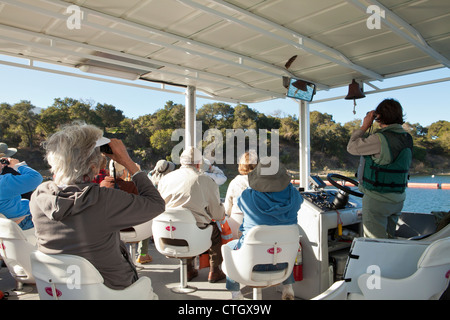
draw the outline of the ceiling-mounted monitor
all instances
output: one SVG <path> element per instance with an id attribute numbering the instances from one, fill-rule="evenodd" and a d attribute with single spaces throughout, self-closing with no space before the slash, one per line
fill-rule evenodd
<path id="1" fill-rule="evenodd" d="M 315 84 L 304 80 L 294 78 L 290 78 L 289 80 L 289 84 L 287 88 L 287 97 L 289 97 L 306 101 L 311 102 L 316 92 L 316 88 Z"/>

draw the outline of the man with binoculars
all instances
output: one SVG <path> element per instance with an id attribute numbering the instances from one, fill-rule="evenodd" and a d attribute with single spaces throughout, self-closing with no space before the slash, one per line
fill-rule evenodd
<path id="1" fill-rule="evenodd" d="M 360 128 L 353 132 L 347 146 L 347 151 L 353 155 L 361 155 L 357 176 L 359 181 L 359 189 L 364 195 L 362 202 L 362 209 L 364 236 L 372 238 L 390 238 L 395 236 L 395 230 L 406 196 L 405 190 L 409 176 L 409 169 L 412 159 L 412 152 L 413 144 L 412 137 L 403 128 L 403 109 L 399 102 L 393 99 L 385 99 L 378 105 L 376 109 L 367 113 Z M 364 135 L 372 127 L 373 121 L 377 121 L 381 128 L 372 134 Z"/>

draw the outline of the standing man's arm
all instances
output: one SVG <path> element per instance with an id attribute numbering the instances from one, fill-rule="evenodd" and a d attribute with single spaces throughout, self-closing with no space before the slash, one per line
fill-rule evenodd
<path id="1" fill-rule="evenodd" d="M 363 137 L 365 132 L 370 128 L 373 122 L 376 117 L 375 111 L 369 111 L 366 115 L 360 128 L 355 130 L 352 134 L 349 141 L 347 146 L 347 150 L 350 154 L 355 155 L 374 155 L 376 158 L 381 152 L 381 141 L 379 135 L 373 134 L 365 138 Z"/>

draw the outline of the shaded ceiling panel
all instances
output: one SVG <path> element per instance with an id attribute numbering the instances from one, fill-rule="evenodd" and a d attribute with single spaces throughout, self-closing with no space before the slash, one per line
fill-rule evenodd
<path id="1" fill-rule="evenodd" d="M 379 29 L 368 29 L 367 0 L 227 0 L 75 0 L 71 1 L 53 0 L 3 0 L 0 4 L 0 54 L 13 55 L 76 68 L 82 62 L 98 59 L 106 69 L 130 68 L 140 70 L 146 62 L 159 67 L 142 71 L 144 80 L 167 82 L 183 85 L 194 85 L 199 90 L 223 99 L 233 99 L 246 103 L 257 102 L 284 96 L 286 90 L 282 85 L 282 76 L 297 77 L 313 81 L 321 88 L 347 86 L 352 78 L 367 82 L 399 74 L 413 73 L 420 69 L 450 66 L 450 2 L 446 0 L 379 0 L 387 14 Z M 67 21 L 72 16 L 65 10 L 71 5 L 77 5 L 83 14 L 79 28 L 68 28 Z M 287 70 L 284 65 L 295 54 L 297 58 Z"/>

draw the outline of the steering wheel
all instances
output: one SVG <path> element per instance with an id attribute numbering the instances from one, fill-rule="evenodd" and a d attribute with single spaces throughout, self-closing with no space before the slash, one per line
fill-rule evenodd
<path id="1" fill-rule="evenodd" d="M 336 178 L 350 183 L 355 186 L 359 185 L 358 181 L 355 180 L 344 176 L 339 174 L 338 174 L 331 173 L 327 175 L 327 179 L 333 186 L 342 191 L 348 194 L 354 195 L 354 196 L 362 198 L 364 194 L 360 192 L 356 191 L 355 191 L 344 185 L 340 184 L 339 184 L 332 178 Z"/>

